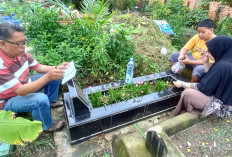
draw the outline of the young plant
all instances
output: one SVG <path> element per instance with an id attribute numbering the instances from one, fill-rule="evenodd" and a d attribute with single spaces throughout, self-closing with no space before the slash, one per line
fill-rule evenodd
<path id="1" fill-rule="evenodd" d="M 146 81 L 148 82 L 140 81 L 136 82 L 135 84 L 125 85 L 121 87 L 107 89 L 109 90 L 106 92 L 99 91 L 95 93 L 91 93 L 89 97 L 90 100 L 94 108 L 96 108 L 107 105 L 123 101 L 128 100 L 133 98 L 143 96 L 152 93 L 164 90 L 165 89 L 172 88 L 172 81 L 158 80 L 154 80 L 156 81 Z"/>
<path id="2" fill-rule="evenodd" d="M 92 3 L 87 3 L 85 0 L 82 6 L 83 10 L 83 12 L 87 15 L 84 15 L 83 20 L 84 20 L 91 25 L 93 29 L 98 30 L 99 30 L 105 25 L 109 23 L 109 19 L 118 11 L 113 11 L 113 12 L 109 14 L 108 11 L 108 2 L 104 2 L 104 0 L 100 0 L 102 1 L 92 1 Z"/>

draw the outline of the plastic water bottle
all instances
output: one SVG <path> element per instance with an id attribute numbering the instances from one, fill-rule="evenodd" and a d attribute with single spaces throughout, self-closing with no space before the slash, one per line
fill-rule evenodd
<path id="1" fill-rule="evenodd" d="M 185 66 L 184 64 L 179 64 L 181 63 L 177 62 L 171 67 L 172 72 L 176 74 L 179 74 L 184 70 Z"/>
<path id="2" fill-rule="evenodd" d="M 125 82 L 128 84 L 130 84 L 132 81 L 134 70 L 134 62 L 133 58 L 130 58 L 130 60 L 127 65 L 126 78 Z"/>

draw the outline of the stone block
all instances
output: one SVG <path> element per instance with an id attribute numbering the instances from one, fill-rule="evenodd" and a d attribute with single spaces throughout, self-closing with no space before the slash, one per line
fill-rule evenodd
<path id="1" fill-rule="evenodd" d="M 14 147 L 13 146 L 13 145 L 8 144 L 0 142 L 0 156 L 2 157 L 6 156 L 5 157 L 9 156 L 12 152 Z"/>
<path id="2" fill-rule="evenodd" d="M 147 150 L 145 144 L 145 139 L 140 133 L 134 132 L 136 133 L 127 134 L 120 137 L 113 141 L 112 146 L 114 154 L 115 157 L 152 157 L 150 153 Z"/>

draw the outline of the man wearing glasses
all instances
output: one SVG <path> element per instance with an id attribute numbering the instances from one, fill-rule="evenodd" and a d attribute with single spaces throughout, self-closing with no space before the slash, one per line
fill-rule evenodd
<path id="1" fill-rule="evenodd" d="M 64 74 L 63 68 L 64 70 L 68 64 L 65 62 L 58 66 L 50 66 L 39 64 L 36 60 L 31 57 L 31 55 L 25 52 L 26 43 L 26 39 L 23 28 L 12 23 L 6 22 L 0 22 L 0 109 L 6 110 L 10 110 L 16 113 L 23 112 L 32 112 L 33 118 L 42 122 L 42 128 L 48 132 L 59 130 L 63 127 L 64 123 L 63 121 L 52 121 L 50 110 L 51 104 L 57 102 L 60 80 Z M 40 74 L 29 77 L 29 71 L 30 69 L 34 70 Z M 39 92 L 44 89 L 44 93 Z"/>

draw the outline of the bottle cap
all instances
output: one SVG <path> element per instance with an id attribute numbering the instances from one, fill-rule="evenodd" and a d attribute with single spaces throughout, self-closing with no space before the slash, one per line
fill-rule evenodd
<path id="1" fill-rule="evenodd" d="M 131 56 L 130 61 L 133 61 L 133 57 L 132 58 Z"/>

